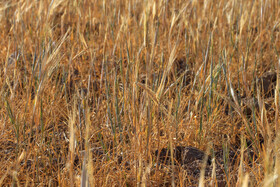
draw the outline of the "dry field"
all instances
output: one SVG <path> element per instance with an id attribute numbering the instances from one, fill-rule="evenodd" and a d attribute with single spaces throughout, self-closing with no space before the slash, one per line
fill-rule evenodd
<path id="1" fill-rule="evenodd" d="M 278 186 L 280 171 L 279 101 L 280 43 L 280 1 L 276 0 L 87 0 L 8 0 L 0 2 L 0 134 L 0 186 L 182 186 Z"/>

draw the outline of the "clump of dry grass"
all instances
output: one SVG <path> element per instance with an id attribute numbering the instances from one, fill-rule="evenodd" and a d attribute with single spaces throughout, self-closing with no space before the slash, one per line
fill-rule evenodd
<path id="1" fill-rule="evenodd" d="M 141 1 L 89 1 L 63 0 L 23 1 L 10 0 L 0 3 L 0 64 L 1 68 L 0 87 L 1 96 L 0 105 L 1 124 L 0 129 L 0 181 L 0 185 L 99 186 L 153 186 L 170 185 L 174 186 L 199 185 L 221 186 L 225 185 L 252 186 L 277 186 L 279 171 L 279 123 L 279 22 L 280 6 L 277 0 L 259 1 L 167 1 L 163 0 Z M 207 152 L 204 159 L 200 159 L 201 175 L 194 175 L 186 170 L 184 164 L 179 163 L 178 146 L 191 146 Z M 167 150 L 169 164 L 161 162 L 159 150 Z M 268 80 L 262 75 L 272 71 L 274 79 Z M 211 158 L 211 163 L 205 162 Z"/>

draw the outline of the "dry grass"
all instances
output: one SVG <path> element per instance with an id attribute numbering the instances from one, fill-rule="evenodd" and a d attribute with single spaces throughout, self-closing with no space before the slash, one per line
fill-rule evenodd
<path id="1" fill-rule="evenodd" d="M 0 64 L 1 68 L 0 85 L 1 98 L 0 103 L 0 185 L 33 186 L 185 186 L 278 186 L 280 170 L 279 158 L 279 125 L 280 5 L 278 0 L 257 1 L 226 0 L 216 1 L 148 0 L 144 1 L 132 0 L 93 1 L 61 0 L 44 0 L 40 1 L 24 0 L 10 0 L 0 2 Z M 212 159 L 203 158 L 201 175 L 192 175 L 184 165 L 178 164 L 178 146 L 191 146 L 207 152 Z M 154 154 L 164 148 L 171 151 L 169 164 L 162 163 L 159 154 Z M 272 72 L 274 81 L 264 80 L 266 72 Z M 264 93 L 267 86 L 271 89 L 269 93 Z M 207 162 L 213 163 L 208 168 Z"/>

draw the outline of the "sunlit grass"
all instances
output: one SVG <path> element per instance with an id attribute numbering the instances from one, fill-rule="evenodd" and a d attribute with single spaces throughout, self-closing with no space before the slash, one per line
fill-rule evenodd
<path id="1" fill-rule="evenodd" d="M 127 0 L 121 1 L 57 0 L 27 1 L 8 0 L 0 3 L 0 69 L 0 97 L 0 185 L 51 186 L 181 186 L 199 185 L 204 186 L 277 186 L 279 174 L 279 74 L 280 62 L 279 50 L 280 4 L 277 0 L 260 1 L 209 1 L 153 0 L 137 1 Z M 184 166 L 179 164 L 176 155 L 176 146 L 192 146 L 204 151 L 208 156 L 202 159 L 200 175 L 195 177 L 189 174 Z M 170 151 L 170 164 L 159 163 L 160 157 L 155 153 L 163 148 Z M 264 80 L 267 72 L 272 73 L 273 82 Z M 206 165 L 209 158 L 211 162 L 211 169 Z"/>

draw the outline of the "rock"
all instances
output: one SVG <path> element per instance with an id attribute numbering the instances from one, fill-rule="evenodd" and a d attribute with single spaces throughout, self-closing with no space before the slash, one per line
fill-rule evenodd
<path id="1" fill-rule="evenodd" d="M 174 164 L 182 166 L 185 169 L 190 171 L 192 172 L 190 173 L 195 175 L 200 173 L 201 163 L 202 165 L 203 160 L 206 155 L 204 152 L 196 148 L 192 147 L 190 147 L 176 146 L 173 151 L 174 159 Z M 163 150 L 156 150 L 155 155 L 156 153 L 156 157 L 159 153 L 159 164 L 170 165 L 171 165 L 171 154 L 170 149 L 166 148 L 161 149 Z M 211 159 L 208 155 L 207 164 L 207 165 L 211 165 Z"/>

